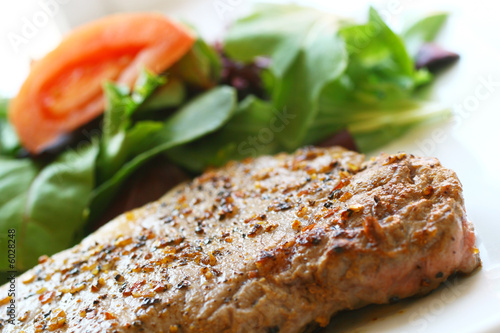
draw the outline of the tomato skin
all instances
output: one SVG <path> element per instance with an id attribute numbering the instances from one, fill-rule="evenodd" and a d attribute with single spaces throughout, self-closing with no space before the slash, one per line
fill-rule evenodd
<path id="1" fill-rule="evenodd" d="M 9 119 L 15 128 L 24 147 L 33 154 L 38 154 L 56 142 L 60 136 L 71 132 L 100 115 L 104 109 L 103 82 L 109 80 L 132 86 L 143 67 L 160 74 L 180 59 L 192 46 L 195 40 L 190 31 L 160 14 L 152 13 L 134 13 L 132 14 L 118 14 L 106 17 L 76 29 L 65 38 L 58 47 L 34 64 L 17 97 L 12 100 L 9 106 Z"/>

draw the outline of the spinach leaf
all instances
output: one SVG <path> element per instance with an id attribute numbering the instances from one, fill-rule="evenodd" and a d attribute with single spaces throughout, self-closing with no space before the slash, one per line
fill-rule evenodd
<path id="1" fill-rule="evenodd" d="M 300 52 L 302 44 L 309 30 L 314 24 L 315 19 L 322 15 L 314 9 L 291 5 L 259 4 L 255 6 L 253 14 L 239 20 L 234 25 L 229 31 L 224 42 L 224 52 L 232 59 L 248 63 L 253 61 L 257 56 L 268 56 L 272 59 L 270 69 L 277 78 L 282 78 Z"/>
<path id="2" fill-rule="evenodd" d="M 343 84 L 347 84 L 346 89 L 354 95 L 345 100 L 355 101 L 357 103 L 373 105 L 383 103 L 388 100 L 400 100 L 408 97 L 412 90 L 416 85 L 416 74 L 413 61 L 406 51 L 405 46 L 401 38 L 394 33 L 382 20 L 376 11 L 370 8 L 369 22 L 365 24 L 350 26 L 341 29 L 340 33 L 344 39 L 349 53 L 349 62 Z"/>
<path id="3" fill-rule="evenodd" d="M 28 190 L 33 180 L 39 171 L 39 167 L 32 161 L 28 159 L 19 160 L 4 157 L 0 157 L 0 228 L 6 231 L 12 228 L 16 229 L 16 235 L 19 236 L 24 218 L 24 207 L 26 204 L 28 196 Z M 21 269 L 25 266 L 29 267 L 37 257 L 30 258 L 19 255 L 25 249 L 18 243 L 16 244 L 17 258 L 16 268 Z M 0 246 L 6 250 L 8 241 L 7 236 L 7 232 L 0 233 Z M 0 260 L 0 271 L 7 271 L 9 268 L 7 260 Z M 23 264 L 20 260 L 25 260 L 28 259 L 27 265 Z"/>
<path id="4" fill-rule="evenodd" d="M 104 83 L 104 89 L 107 103 L 104 115 L 103 130 L 103 144 L 105 145 L 110 138 L 127 129 L 131 123 L 131 117 L 138 108 L 159 86 L 163 85 L 166 81 L 164 77 L 155 75 L 155 74 L 143 69 L 131 93 L 127 86 L 119 86 L 109 82 Z"/>
<path id="5" fill-rule="evenodd" d="M 178 111 L 166 121 L 163 130 L 157 134 L 159 146 L 167 144 L 182 144 L 198 138 L 216 130 L 229 120 L 234 113 L 236 105 L 236 93 L 234 88 L 227 86 L 220 86 L 204 93 L 191 101 Z"/>
<path id="6" fill-rule="evenodd" d="M 138 143 L 132 141 L 138 137 L 127 135 L 127 133 L 132 124 L 132 116 L 139 107 L 157 88 L 165 83 L 165 78 L 156 75 L 146 70 L 141 72 L 132 92 L 129 91 L 128 87 L 116 85 L 108 82 L 104 84 L 104 89 L 107 103 L 103 123 L 103 131 L 97 171 L 98 178 L 98 182 L 101 183 L 112 176 L 130 157 L 131 152 L 130 145 L 135 145 Z M 153 127 L 148 126 L 148 134 L 150 134 Z"/>
<path id="7" fill-rule="evenodd" d="M 218 131 L 195 141 L 168 150 L 166 154 L 174 162 L 194 172 L 200 172 L 209 166 L 220 166 L 231 160 L 240 160 L 247 157 L 256 157 L 260 155 L 273 153 L 279 150 L 280 146 L 276 136 L 285 126 L 274 108 L 270 102 L 263 101 L 254 96 L 250 95 L 238 105 L 234 116 Z"/>
<path id="8" fill-rule="evenodd" d="M 308 40 L 307 49 L 302 50 L 293 64 L 293 70 L 287 72 L 273 94 L 273 104 L 279 110 L 287 109 L 289 113 L 295 116 L 279 135 L 282 143 L 289 149 L 294 149 L 301 146 L 307 131 L 316 117 L 318 106 L 318 97 L 325 85 L 339 76 L 344 70 L 347 63 L 347 58 L 340 38 L 328 31 L 328 27 L 318 23 L 314 27 L 319 30 L 311 33 L 312 37 Z M 333 22 L 324 22 L 329 26 Z"/>
<path id="9" fill-rule="evenodd" d="M 142 104 L 140 104 L 136 114 L 140 114 L 142 116 L 146 113 L 157 111 L 179 106 L 185 101 L 186 97 L 186 88 L 184 83 L 180 80 L 174 77 L 169 77 L 166 84 L 159 87 L 152 93 L 150 97 L 145 100 Z"/>
<path id="10" fill-rule="evenodd" d="M 437 34 L 445 23 L 448 17 L 447 13 L 437 13 L 426 17 L 416 22 L 405 30 L 402 34 L 404 40 L 409 54 L 413 57 L 417 55 L 419 48 L 425 43 L 430 42 L 434 40 Z"/>
<path id="11" fill-rule="evenodd" d="M 80 237 L 88 213 L 86 209 L 90 199 L 90 195 L 95 183 L 94 174 L 95 162 L 97 154 L 97 144 L 93 143 L 77 151 L 69 151 L 64 153 L 54 162 L 42 168 L 30 159 L 20 159 L 0 158 L 0 224 L 0 228 L 4 230 L 12 228 L 16 229 L 16 238 L 17 269 L 24 270 L 36 264 L 38 256 L 45 254 L 52 254 L 69 247 Z M 0 270 L 8 269 L 6 261 L 0 261 Z"/>

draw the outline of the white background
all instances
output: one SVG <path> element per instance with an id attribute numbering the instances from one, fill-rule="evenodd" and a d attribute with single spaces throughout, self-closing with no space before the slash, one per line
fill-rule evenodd
<path id="1" fill-rule="evenodd" d="M 494 1 L 457 1 L 445 0 L 423 1 L 412 0 L 386 1 L 299 1 L 362 20 L 366 18 L 369 4 L 374 5 L 394 28 L 400 29 L 403 23 L 422 14 L 444 10 L 451 14 L 450 19 L 438 39 L 441 45 L 460 54 L 461 60 L 438 79 L 433 98 L 453 109 L 455 117 L 451 122 L 417 129 L 382 150 L 389 152 L 406 151 L 438 157 L 444 165 L 456 171 L 463 184 L 468 215 L 476 227 L 483 268 L 471 277 L 451 282 L 453 286 L 445 286 L 425 298 L 403 302 L 393 306 L 378 306 L 337 316 L 333 321 L 337 324 L 328 331 L 335 332 L 500 332 L 500 194 L 500 160 L 499 155 L 500 131 L 500 17 Z M 65 33 L 75 26 L 94 18 L 118 11 L 158 10 L 194 24 L 205 38 L 217 39 L 238 13 L 244 12 L 252 1 L 238 0 L 106 0 L 60 0 L 44 1 L 45 6 L 34 0 L 10 1 L 3 0 L 0 4 L 0 96 L 8 97 L 14 95 L 28 72 L 30 62 L 38 58 L 55 46 Z M 14 43 L 15 35 L 25 38 L 22 42 Z M 34 29 L 25 28 L 31 23 Z"/>

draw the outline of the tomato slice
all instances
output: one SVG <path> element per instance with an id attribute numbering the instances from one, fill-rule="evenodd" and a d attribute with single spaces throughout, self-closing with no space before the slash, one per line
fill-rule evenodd
<path id="1" fill-rule="evenodd" d="M 83 26 L 75 30 L 66 37 L 57 48 L 35 63 L 16 97 L 9 105 L 9 118 L 16 130 L 24 147 L 31 153 L 39 153 L 56 142 L 60 136 L 75 130 L 100 115 L 104 111 L 103 81 L 110 80 L 130 86 L 134 84 L 141 69 L 146 68 L 156 73 L 163 72 L 180 59 L 193 45 L 195 38 L 187 29 L 163 16 L 155 13 L 133 13 L 112 15 Z"/>

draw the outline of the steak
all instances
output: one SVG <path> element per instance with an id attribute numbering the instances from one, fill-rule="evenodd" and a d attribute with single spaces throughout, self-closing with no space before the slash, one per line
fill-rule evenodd
<path id="1" fill-rule="evenodd" d="M 460 182 L 454 172 L 441 166 L 438 160 L 399 153 L 395 155 L 382 154 L 365 162 L 363 155 L 335 147 L 331 148 L 305 148 L 291 155 L 283 154 L 230 163 L 222 168 L 208 171 L 199 177 L 175 188 L 158 201 L 122 215 L 102 227 L 73 248 L 49 257 L 40 257 L 40 264 L 17 278 L 15 327 L 7 322 L 8 286 L 0 287 L 0 303 L 3 331 L 120 332 L 300 332 L 328 324 L 331 316 L 341 310 L 358 308 L 371 303 L 387 303 L 393 300 L 430 292 L 455 272 L 470 273 L 480 264 L 473 228 L 466 218 Z"/>

